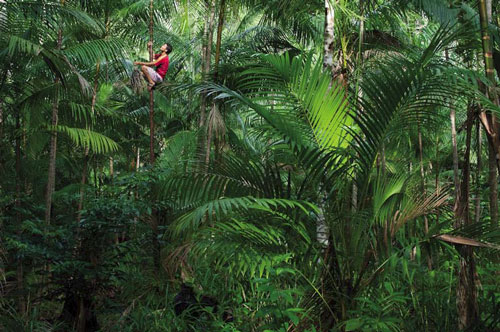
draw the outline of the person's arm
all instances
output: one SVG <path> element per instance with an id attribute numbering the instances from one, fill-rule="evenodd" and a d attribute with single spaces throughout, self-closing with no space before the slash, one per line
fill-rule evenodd
<path id="1" fill-rule="evenodd" d="M 142 65 L 151 66 L 155 65 L 166 56 L 161 56 L 159 57 L 155 60 L 151 62 L 134 62 L 135 65 Z"/>

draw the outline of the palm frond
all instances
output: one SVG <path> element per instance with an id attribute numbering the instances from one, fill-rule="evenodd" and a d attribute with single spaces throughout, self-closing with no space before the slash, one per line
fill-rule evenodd
<path id="1" fill-rule="evenodd" d="M 108 137 L 96 132 L 86 129 L 77 128 L 73 128 L 61 125 L 59 125 L 52 129 L 65 134 L 78 146 L 83 147 L 88 147 L 93 153 L 102 154 L 116 151 L 120 148 L 117 143 Z"/>
<path id="2" fill-rule="evenodd" d="M 269 199 L 248 196 L 244 197 L 223 198 L 208 202 L 198 207 L 182 216 L 175 222 L 174 231 L 177 234 L 187 231 L 197 230 L 204 221 L 210 223 L 228 216 L 237 211 L 260 210 L 274 210 L 279 209 L 292 210 L 296 209 L 300 210 L 307 215 L 312 212 L 317 212 L 317 208 L 312 204 L 304 201 L 300 201 L 281 199 Z"/>

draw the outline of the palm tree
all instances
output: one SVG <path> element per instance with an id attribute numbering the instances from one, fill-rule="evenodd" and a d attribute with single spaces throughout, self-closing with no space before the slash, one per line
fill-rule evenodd
<path id="1" fill-rule="evenodd" d="M 497 249 L 494 232 L 488 232 L 488 218 L 471 223 L 469 192 L 483 192 L 480 152 L 472 154 L 478 110 L 494 113 L 499 109 L 480 89 L 491 85 L 472 55 L 480 46 L 476 11 L 465 4 L 459 7 L 433 1 L 214 1 L 108 0 L 97 3 L 68 1 L 41 3 L 18 1 L 0 4 L 0 84 L 0 167 L 7 175 L 0 181 L 0 226 L 6 235 L 6 282 L 16 275 L 18 292 L 0 300 L 0 323 L 12 328 L 34 313 L 39 305 L 64 298 L 63 315 L 55 308 L 44 316 L 64 317 L 69 329 L 91 330 L 98 319 L 104 329 L 188 328 L 185 317 L 173 317 L 170 306 L 177 280 L 192 282 L 205 295 L 217 295 L 221 307 L 231 306 L 236 314 L 232 327 L 253 330 L 456 330 L 456 316 L 464 328 L 479 316 L 478 329 L 494 324 L 485 297 L 470 287 L 475 265 L 491 261 L 490 253 Z M 175 45 L 167 83 L 151 94 L 130 88 L 131 57 L 146 57 L 145 44 L 153 39 Z M 49 160 L 56 161 L 52 224 L 39 227 L 44 214 L 43 180 Z M 142 167 L 140 153 L 149 149 L 152 168 Z M 50 157 L 50 138 L 57 132 L 57 158 Z M 327 241 L 317 241 L 318 223 L 328 228 Z M 27 314 L 20 319 L 2 305 L 15 305 Z M 449 134 L 450 107 L 456 121 L 454 137 Z M 117 305 L 110 311 L 103 299 L 109 295 Z M 50 123 L 57 100 L 57 126 Z M 51 272 L 48 286 L 44 267 L 49 263 Z M 194 325 L 208 322 L 208 316 L 188 323 Z M 58 36 L 62 21 L 65 27 L 58 49 Z M 214 330 L 230 328 L 217 320 Z M 469 174 L 476 173 L 473 189 Z M 477 269 L 482 279 L 491 277 Z"/>

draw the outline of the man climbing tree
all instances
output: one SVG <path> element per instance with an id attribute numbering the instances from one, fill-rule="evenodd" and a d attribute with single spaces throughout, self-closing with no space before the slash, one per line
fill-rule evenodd
<path id="1" fill-rule="evenodd" d="M 172 46 L 168 43 L 162 45 L 160 49 L 160 53 L 154 55 L 154 61 L 150 62 L 134 62 L 135 65 L 142 65 L 141 69 L 145 77 L 148 82 L 148 91 L 154 89 L 155 85 L 162 82 L 165 76 L 169 66 L 169 58 L 168 54 L 172 51 Z M 156 70 L 150 67 L 155 65 Z M 151 47 L 150 41 L 147 47 Z"/>

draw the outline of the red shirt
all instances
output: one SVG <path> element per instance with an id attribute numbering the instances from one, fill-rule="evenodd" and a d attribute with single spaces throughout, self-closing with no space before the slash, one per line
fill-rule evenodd
<path id="1" fill-rule="evenodd" d="M 169 65 L 169 60 L 168 53 L 166 56 L 159 61 L 156 65 L 156 71 L 162 78 L 162 80 L 165 76 L 167 72 Z M 155 60 L 161 56 L 161 54 L 155 54 L 154 57 Z"/>

